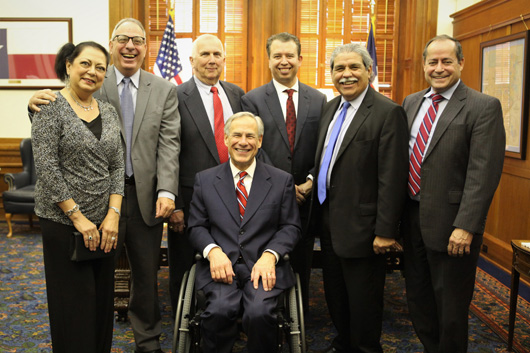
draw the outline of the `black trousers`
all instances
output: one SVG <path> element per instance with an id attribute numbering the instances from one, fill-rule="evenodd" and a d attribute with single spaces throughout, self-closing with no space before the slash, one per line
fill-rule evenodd
<path id="1" fill-rule="evenodd" d="M 139 207 L 135 184 L 126 184 L 125 189 L 125 196 L 122 201 L 121 214 L 119 228 L 118 248 L 122 249 L 124 242 L 127 253 L 131 270 L 131 289 L 128 313 L 135 340 L 136 350 L 142 352 L 160 349 L 159 337 L 162 331 L 161 316 L 158 295 L 158 275 L 160 250 L 163 228 L 162 222 L 152 226 L 147 225 L 143 219 Z"/>
<path id="2" fill-rule="evenodd" d="M 456 353 L 467 352 L 468 338 L 468 315 L 474 289 L 476 270 L 480 249 L 480 242 L 473 242 L 470 254 L 462 257 L 453 257 L 448 255 L 447 251 L 441 252 L 428 249 L 423 242 L 419 220 L 419 202 L 408 200 L 403 220 L 404 250 L 404 265 L 408 306 L 414 328 L 427 353 L 444 353 L 449 352 Z"/>
<path id="3" fill-rule="evenodd" d="M 111 351 L 113 330 L 114 258 L 112 257 L 91 261 L 79 262 L 72 262 L 69 257 L 69 244 L 75 227 L 61 224 L 41 218 L 40 222 L 42 230 L 44 260 L 49 316 L 53 349 L 53 353 L 103 353 Z"/>
<path id="4" fill-rule="evenodd" d="M 384 255 L 376 255 L 364 258 L 341 258 L 337 256 L 333 248 L 333 244 L 329 230 L 329 206 L 326 201 L 323 205 L 321 243 L 324 287 L 326 300 L 332 321 L 337 330 L 338 334 L 333 343 L 333 347 L 340 352 L 383 352 L 380 341 L 382 325 L 384 287 L 386 274 L 386 261 Z"/>

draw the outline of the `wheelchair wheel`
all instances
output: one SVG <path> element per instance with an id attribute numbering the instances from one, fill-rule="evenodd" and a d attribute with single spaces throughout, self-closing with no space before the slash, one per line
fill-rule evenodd
<path id="1" fill-rule="evenodd" d="M 291 321 L 289 343 L 291 353 L 305 353 L 306 351 L 305 330 L 303 308 L 303 304 L 301 294 L 301 288 L 299 276 L 300 275 L 296 274 L 296 283 L 295 287 L 291 288 L 289 292 L 289 313 Z"/>
<path id="2" fill-rule="evenodd" d="M 175 320 L 175 324 L 173 348 L 173 353 L 175 353 L 175 348 L 178 347 L 178 353 L 188 353 L 190 350 L 191 342 L 191 338 L 189 330 L 189 322 L 193 314 L 192 311 L 195 297 L 194 293 L 195 271 L 195 265 L 193 265 L 189 272 L 185 274 L 179 295 L 179 300 L 177 310 L 177 316 Z M 184 280 L 186 284 L 184 285 Z"/>
<path id="3" fill-rule="evenodd" d="M 174 329 L 172 347 L 172 353 L 177 353 L 177 347 L 179 330 L 181 322 L 182 310 L 184 295 L 188 277 L 189 275 L 189 271 L 186 271 L 183 276 L 179 292 L 177 308 L 176 315 L 174 319 Z"/>

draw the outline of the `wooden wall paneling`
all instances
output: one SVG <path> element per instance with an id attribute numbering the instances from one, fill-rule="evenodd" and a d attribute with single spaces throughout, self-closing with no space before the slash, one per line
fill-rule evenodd
<path id="1" fill-rule="evenodd" d="M 268 59 L 266 49 L 266 44 L 267 40 L 271 35 L 282 32 L 296 33 L 297 4 L 296 0 L 275 0 L 269 1 L 253 0 L 249 0 L 248 23 L 248 58 L 247 91 L 260 86 L 268 82 L 272 79 L 268 65 Z"/>
<path id="2" fill-rule="evenodd" d="M 398 45 L 397 71 L 399 75 L 394 86 L 393 96 L 396 102 L 401 103 L 406 96 L 410 94 L 425 88 L 427 85 L 424 79 L 422 54 L 425 43 L 431 38 L 436 35 L 437 19 L 438 0 L 428 0 L 424 1 L 412 0 L 400 0 L 399 5 L 399 11 L 400 15 L 397 41 Z"/>
<path id="3" fill-rule="evenodd" d="M 253 0 L 249 0 L 248 30 L 247 47 L 248 53 L 247 58 L 248 62 L 247 77 L 247 91 L 257 87 L 272 79 L 268 67 L 266 48 L 266 41 L 272 29 L 272 13 L 273 9 L 272 2 L 268 1 Z"/>
<path id="4" fill-rule="evenodd" d="M 484 238 L 484 244 L 487 248 L 487 253 L 483 247 L 482 255 L 508 270 L 511 268 L 512 254 L 510 243 L 512 239 L 530 239 L 530 222 L 528 216 L 530 212 L 530 158 L 524 160 L 505 158 L 503 172 L 498 190 L 489 211 Z M 451 15 L 453 19 L 453 35 L 462 43 L 465 59 L 464 69 L 462 73 L 462 80 L 470 87 L 480 91 L 481 74 L 480 69 L 480 43 L 527 30 L 521 19 L 521 15 L 526 22 L 526 26 L 530 26 L 530 2 L 526 0 L 485 0 Z M 526 149 L 527 157 L 530 150 L 530 146 L 527 142 Z M 528 125 L 525 131 L 528 135 Z"/>

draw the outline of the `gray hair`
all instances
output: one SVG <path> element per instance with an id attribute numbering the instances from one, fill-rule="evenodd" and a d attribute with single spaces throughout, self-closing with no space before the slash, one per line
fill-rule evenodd
<path id="1" fill-rule="evenodd" d="M 356 53 L 360 55 L 362 59 L 364 65 L 367 70 L 373 65 L 373 61 L 369 53 L 366 48 L 362 45 L 357 43 L 349 43 L 336 47 L 333 51 L 330 58 L 330 70 L 332 75 L 333 73 L 334 63 L 335 59 L 339 54 L 348 53 Z M 370 82 L 373 80 L 374 74 L 373 69 L 370 78 Z"/>
<path id="2" fill-rule="evenodd" d="M 247 117 L 253 118 L 256 122 L 258 127 L 258 136 L 263 136 L 264 134 L 264 125 L 262 120 L 260 117 L 253 114 L 249 112 L 240 112 L 233 115 L 225 122 L 224 133 L 224 134 L 228 136 L 229 134 L 230 128 L 233 121 L 240 118 Z"/>
<path id="3" fill-rule="evenodd" d="M 463 51 L 462 47 L 459 41 L 452 37 L 448 35 L 444 34 L 433 37 L 426 44 L 423 53 L 423 62 L 425 63 L 428 48 L 431 43 L 435 41 L 449 40 L 455 43 L 455 54 L 459 63 L 461 63 L 464 58 Z"/>
<path id="4" fill-rule="evenodd" d="M 111 36 L 111 41 L 114 38 L 119 27 L 125 23 L 129 23 L 128 22 L 136 24 L 142 30 L 144 38 L 145 36 L 146 38 L 146 33 L 145 29 L 143 25 L 139 20 L 132 18 L 124 18 L 118 22 L 114 28 L 114 29 Z"/>
<path id="5" fill-rule="evenodd" d="M 208 37 L 213 38 L 219 41 L 223 50 L 222 54 L 224 55 L 222 56 L 226 56 L 223 43 L 222 42 L 217 36 L 210 34 L 203 34 L 198 37 L 193 41 L 192 46 L 191 57 L 193 58 L 197 57 L 199 53 L 197 53 L 197 46 L 201 39 L 208 38 Z"/>

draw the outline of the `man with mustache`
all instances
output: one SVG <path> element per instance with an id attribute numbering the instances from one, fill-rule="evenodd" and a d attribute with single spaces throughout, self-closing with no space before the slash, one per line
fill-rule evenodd
<path id="1" fill-rule="evenodd" d="M 407 149 L 408 137 L 405 112 L 399 105 L 375 91 L 369 84 L 372 77 L 372 60 L 365 47 L 358 44 L 347 44 L 335 48 L 330 59 L 332 81 L 340 95 L 325 105 L 320 123 L 315 162 L 318 172 L 313 193 L 314 207 L 318 206 L 321 234 L 325 296 L 332 320 L 338 333 L 329 352 L 382 352 L 380 341 L 382 322 L 386 258 L 385 253 L 392 250 L 400 250 L 401 246 L 395 239 L 398 235 L 398 227 L 406 195 L 407 167 L 408 160 Z"/>

